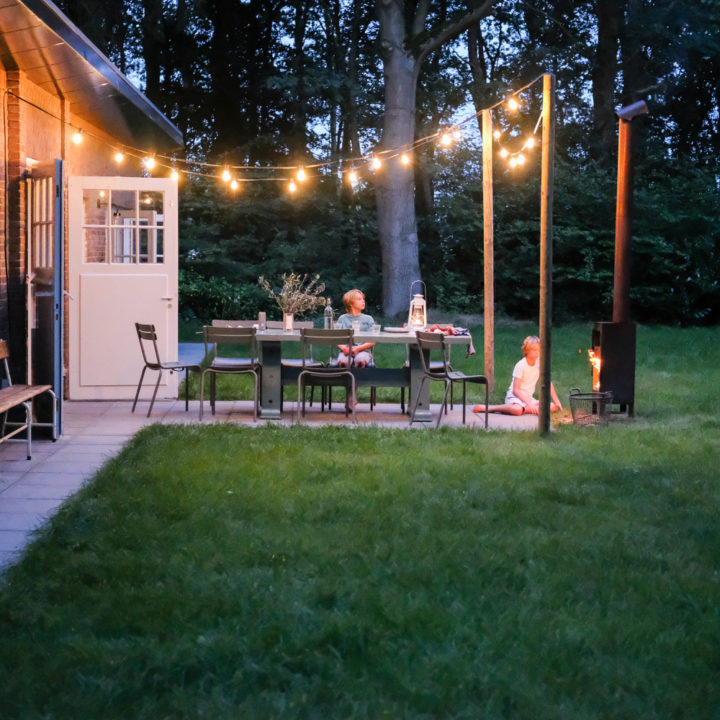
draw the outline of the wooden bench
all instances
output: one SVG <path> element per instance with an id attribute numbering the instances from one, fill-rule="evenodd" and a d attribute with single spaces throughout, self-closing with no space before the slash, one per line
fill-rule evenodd
<path id="1" fill-rule="evenodd" d="M 57 440 L 57 421 L 58 403 L 57 398 L 50 385 L 23 385 L 13 384 L 10 374 L 8 361 L 9 353 L 6 341 L 0 339 L 0 360 L 3 360 L 8 386 L 0 389 L 0 443 L 8 440 L 23 441 L 27 442 L 27 459 L 31 459 L 32 427 L 51 427 L 53 441 Z M 33 421 L 33 398 L 47 392 L 52 397 L 52 422 L 42 423 Z M 8 422 L 7 418 L 9 411 L 18 406 L 23 406 L 25 411 L 25 420 Z M 13 438 L 26 429 L 26 438 Z"/>

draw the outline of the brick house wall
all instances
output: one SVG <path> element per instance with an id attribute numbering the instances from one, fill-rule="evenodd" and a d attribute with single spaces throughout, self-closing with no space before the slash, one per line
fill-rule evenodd
<path id="1" fill-rule="evenodd" d="M 26 174 L 33 164 L 51 163 L 57 158 L 64 160 L 65 180 L 70 176 L 142 176 L 139 161 L 127 157 L 121 166 L 115 162 L 114 155 L 119 146 L 112 136 L 78 116 L 69 114 L 67 102 L 32 83 L 22 71 L 5 69 L 0 66 L 0 91 L 3 100 L 0 121 L 0 207 L 4 221 L 0 226 L 0 338 L 8 339 L 13 362 L 12 373 L 16 381 L 25 381 L 27 321 L 26 312 L 26 245 L 27 241 Z M 64 192 L 65 212 L 65 278 L 68 270 L 67 192 Z M 65 356 L 68 358 L 67 303 L 65 299 Z M 71 139 L 76 130 L 83 130 L 83 142 L 76 146 Z"/>

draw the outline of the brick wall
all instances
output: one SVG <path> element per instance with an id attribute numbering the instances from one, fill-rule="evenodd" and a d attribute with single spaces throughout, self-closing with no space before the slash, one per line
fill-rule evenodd
<path id="1" fill-rule="evenodd" d="M 0 217 L 4 218 L 0 225 L 0 338 L 8 338 L 13 363 L 12 372 L 16 381 L 24 381 L 25 376 L 27 327 L 26 294 L 26 244 L 27 240 L 26 185 L 25 174 L 28 169 L 28 157 L 42 164 L 53 162 L 57 157 L 64 160 L 66 178 L 72 175 L 142 176 L 138 162 L 129 158 L 120 166 L 113 159 L 116 149 L 112 138 L 101 129 L 87 123 L 84 119 L 70 114 L 69 103 L 35 85 L 21 71 L 5 70 L 0 65 L 0 90 L 4 90 L 0 121 Z M 64 192 L 65 219 L 65 276 L 67 285 L 68 262 L 67 192 Z M 84 142 L 77 147 L 70 141 L 75 129 L 84 129 Z M 65 298 L 65 357 L 68 358 L 68 302 Z"/>

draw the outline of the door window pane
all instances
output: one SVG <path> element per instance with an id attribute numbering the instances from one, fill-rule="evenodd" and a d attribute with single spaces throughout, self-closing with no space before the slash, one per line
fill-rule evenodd
<path id="1" fill-rule="evenodd" d="M 84 225 L 108 225 L 108 206 L 110 191 L 99 189 L 83 189 Z"/>
<path id="2" fill-rule="evenodd" d="M 131 190 L 112 190 L 112 225 L 123 225 L 127 219 L 136 219 L 136 203 L 137 191 Z"/>
<path id="3" fill-rule="evenodd" d="M 116 263 L 125 264 L 137 262 L 136 243 L 136 229 L 129 223 L 125 228 L 115 227 L 112 232 L 112 255 L 111 262 Z"/>
<path id="4" fill-rule="evenodd" d="M 87 263 L 102 263 L 107 262 L 107 248 L 108 228 L 85 228 L 83 231 L 83 261 Z"/>

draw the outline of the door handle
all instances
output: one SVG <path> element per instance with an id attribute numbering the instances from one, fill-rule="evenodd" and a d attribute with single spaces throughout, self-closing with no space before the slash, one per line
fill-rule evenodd
<path id="1" fill-rule="evenodd" d="M 161 297 L 160 299 L 164 301 L 171 301 L 175 299 L 174 296 L 169 296 L 171 297 Z"/>

